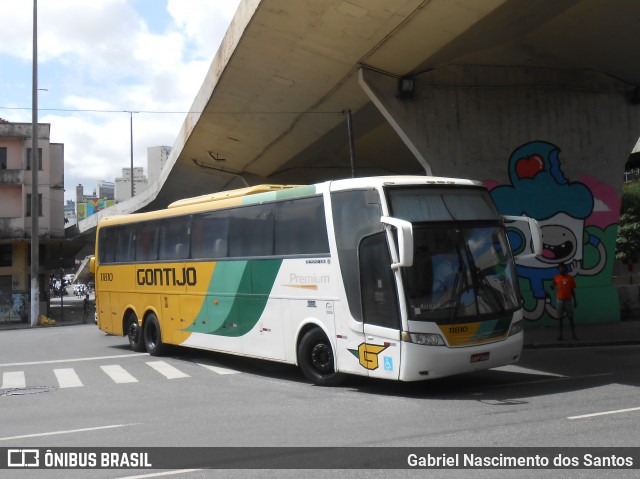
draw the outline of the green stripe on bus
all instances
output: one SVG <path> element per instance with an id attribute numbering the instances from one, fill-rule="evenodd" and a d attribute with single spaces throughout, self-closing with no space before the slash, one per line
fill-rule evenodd
<path id="1" fill-rule="evenodd" d="M 244 197 L 242 199 L 242 204 L 252 204 L 261 203 L 266 201 L 270 201 L 314 195 L 316 192 L 316 188 L 313 184 L 309 186 L 303 186 L 294 188 L 290 188 L 281 190 L 255 194 Z"/>
<path id="2" fill-rule="evenodd" d="M 205 301 L 199 313 L 192 324 L 185 331 L 231 337 L 237 337 L 242 336 L 254 328 L 263 313 L 276 277 L 282 263 L 282 258 L 272 260 L 222 261 L 217 263 L 209 285 Z"/>

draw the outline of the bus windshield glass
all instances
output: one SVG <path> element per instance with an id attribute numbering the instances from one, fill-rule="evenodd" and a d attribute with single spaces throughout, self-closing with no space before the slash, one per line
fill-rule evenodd
<path id="1" fill-rule="evenodd" d="M 466 322 L 472 319 L 493 318 L 511 314 L 520 307 L 517 280 L 513 258 L 497 212 L 486 191 L 480 188 L 454 192 L 443 188 L 436 192 L 430 189 L 407 188 L 388 191 L 393 216 L 413 222 L 414 256 L 413 266 L 402 269 L 409 319 L 415 320 L 443 322 Z"/>

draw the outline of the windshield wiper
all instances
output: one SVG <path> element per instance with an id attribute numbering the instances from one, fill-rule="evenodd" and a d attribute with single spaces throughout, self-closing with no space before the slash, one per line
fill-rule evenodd
<path id="1" fill-rule="evenodd" d="M 467 280 L 466 276 L 467 275 L 463 275 L 463 267 L 464 263 L 459 246 L 456 246 L 456 250 L 458 257 L 458 262 L 459 266 L 457 270 L 456 275 L 454 282 L 453 289 L 453 294 L 455 298 L 454 308 L 451 308 L 451 313 L 449 318 L 449 322 L 453 322 L 457 317 L 457 313 L 460 305 L 461 299 L 461 291 L 463 291 L 467 288 L 460 288 L 460 285 L 467 285 Z M 462 282 L 461 280 L 464 276 L 464 280 Z"/>

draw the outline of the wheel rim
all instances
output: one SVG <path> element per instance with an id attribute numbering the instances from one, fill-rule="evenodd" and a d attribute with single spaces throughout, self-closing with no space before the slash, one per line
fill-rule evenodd
<path id="1" fill-rule="evenodd" d="M 317 343 L 313 348 L 311 352 L 311 363 L 314 369 L 321 373 L 333 373 L 333 359 L 331 349 L 328 344 L 324 343 Z"/>

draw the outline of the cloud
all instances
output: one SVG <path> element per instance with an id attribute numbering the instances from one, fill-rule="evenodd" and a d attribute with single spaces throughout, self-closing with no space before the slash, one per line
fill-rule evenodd
<path id="1" fill-rule="evenodd" d="M 125 111 L 140 111 L 133 116 L 134 165 L 147 167 L 146 150 L 150 146 L 173 145 L 186 114 L 201 86 L 207 71 L 240 0 L 50 0 L 38 2 L 38 86 L 43 89 L 38 96 L 40 123 L 51 123 L 51 141 L 65 144 L 65 199 L 75 199 L 75 186 L 81 182 L 89 192 L 100 179 L 112 181 L 130 164 L 130 115 Z M 28 108 L 0 110 L 0 116 L 14 122 L 30 122 L 32 34 L 33 2 L 10 0 L 0 0 L 0 8 L 3 13 L 3 27 L 0 31 L 0 62 L 13 68 L 0 70 L 0 106 Z"/>

